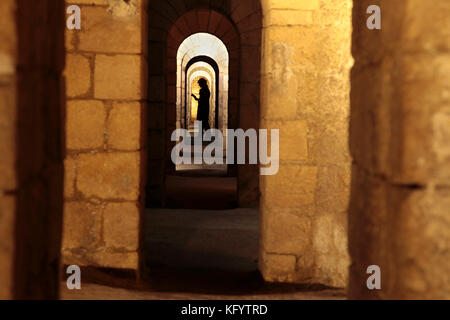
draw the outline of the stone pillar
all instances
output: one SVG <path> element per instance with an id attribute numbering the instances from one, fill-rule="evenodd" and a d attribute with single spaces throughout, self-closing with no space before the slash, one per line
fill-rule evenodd
<path id="1" fill-rule="evenodd" d="M 258 130 L 260 125 L 261 95 L 261 79 L 263 18 L 262 5 L 261 0 L 249 0 L 245 1 L 237 0 L 230 0 L 231 14 L 232 20 L 236 24 L 240 37 L 240 52 L 238 62 L 230 52 L 230 81 L 233 77 L 233 64 L 239 67 L 239 88 L 234 88 L 231 80 L 229 89 L 231 93 L 228 108 L 228 127 L 231 129 L 241 128 L 245 131 L 249 129 L 254 129 Z M 249 149 L 246 145 L 246 164 L 237 165 L 237 168 L 233 166 L 229 166 L 229 173 L 234 174 L 235 168 L 237 175 L 238 206 L 258 208 L 260 197 L 259 172 L 258 166 L 248 164 L 248 159 Z M 239 101 L 234 101 L 231 97 L 235 89 L 239 94 Z M 236 102 L 238 105 L 238 115 L 235 111 Z"/>
<path id="2" fill-rule="evenodd" d="M 348 125 L 350 84 L 349 75 L 352 59 L 350 49 L 351 41 L 351 1 L 305 0 L 300 1 L 262 0 L 264 13 L 262 90 L 261 105 L 261 128 L 280 129 L 280 166 L 277 175 L 260 177 L 262 226 L 260 268 L 266 281 L 317 283 L 339 287 L 346 287 L 348 266 L 347 243 L 347 209 L 350 185 L 350 157 L 348 147 Z"/>
<path id="3" fill-rule="evenodd" d="M 134 0 L 128 1 L 106 0 L 87 1 L 69 0 L 68 3 L 80 5 L 81 11 L 81 29 L 66 32 L 67 67 L 65 71 L 67 79 L 67 105 L 66 134 L 67 156 L 65 160 L 65 170 L 66 180 L 64 188 L 65 206 L 64 219 L 63 260 L 64 264 L 73 264 L 137 270 L 139 266 L 140 230 L 142 219 L 144 192 L 146 140 L 145 127 L 147 87 L 147 43 L 146 39 L 147 9 L 146 0 Z"/>
<path id="4" fill-rule="evenodd" d="M 3 0 L 0 5 L 0 173 L 0 299 L 16 298 L 21 299 L 57 299 L 59 283 L 61 227 L 62 214 L 63 150 L 62 130 L 63 120 L 63 83 L 61 75 L 64 67 L 64 1 L 49 0 L 39 1 Z"/>
<path id="5" fill-rule="evenodd" d="M 352 72 L 351 121 L 351 153 L 354 160 L 349 223 L 349 245 L 351 258 L 349 298 L 413 299 L 418 298 L 450 298 L 450 147 L 450 19 L 450 3 L 445 0 L 427 1 L 413 0 L 379 1 L 382 12 L 382 30 L 369 30 L 366 26 L 366 9 L 374 1 L 355 1 L 354 16 L 353 52 L 355 59 L 355 66 Z M 381 290 L 367 290 L 366 281 L 369 276 L 366 272 L 369 265 L 378 265 L 381 269 Z"/>

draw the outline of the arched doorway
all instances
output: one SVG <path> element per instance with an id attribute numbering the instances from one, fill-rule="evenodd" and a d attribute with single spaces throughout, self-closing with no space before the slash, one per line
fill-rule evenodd
<path id="1" fill-rule="evenodd" d="M 185 265 L 194 268 L 210 267 L 243 268 L 248 272 L 257 270 L 259 229 L 258 214 L 258 182 L 259 168 L 255 166 L 229 166 L 224 172 L 215 167 L 207 175 L 195 176 L 192 184 L 186 185 L 185 177 L 193 178 L 189 173 L 180 174 L 171 159 L 171 152 L 176 143 L 171 138 L 173 131 L 178 128 L 192 129 L 192 108 L 196 104 L 189 101 L 194 81 L 199 77 L 207 78 L 215 107 L 209 122 L 226 134 L 226 129 L 259 128 L 259 100 L 250 102 L 249 96 L 259 96 L 262 15 L 259 1 L 254 1 L 257 5 L 248 7 L 242 17 L 234 17 L 229 3 L 224 2 L 220 8 L 211 4 L 211 8 L 206 8 L 198 3 L 176 14 L 176 19 L 172 18 L 170 23 L 160 24 L 163 14 L 161 8 L 167 5 L 154 3 L 155 10 L 150 9 L 150 40 L 149 53 L 151 57 L 156 57 L 160 60 L 152 61 L 149 67 L 149 114 L 161 120 L 149 123 L 148 145 L 150 149 L 148 163 L 149 178 L 146 190 L 147 206 L 156 209 L 148 210 L 144 238 L 144 257 L 145 267 L 150 267 L 153 273 L 162 265 L 180 266 Z M 197 193 L 207 198 L 207 206 L 198 206 Z M 241 206 L 253 206 L 252 210 L 233 211 Z M 245 229 L 232 222 L 245 221 Z M 235 235 L 242 240 L 234 243 L 230 235 Z M 253 16 L 252 20 L 239 24 L 248 16 Z M 161 255 L 163 241 L 167 250 Z M 178 208 L 177 211 L 155 208 Z M 212 231 L 217 225 L 222 225 L 220 230 Z M 214 190 L 221 190 L 220 198 Z"/>
<path id="2" fill-rule="evenodd" d="M 206 69 L 212 74 L 214 74 L 214 83 L 211 88 L 215 90 L 216 96 L 211 108 L 214 108 L 214 117 L 210 127 L 217 128 L 221 128 L 222 134 L 227 127 L 228 113 L 227 107 L 228 105 L 228 68 L 226 71 L 226 75 L 221 75 L 219 67 L 216 61 L 208 56 L 200 55 L 191 59 L 186 66 L 186 72 L 185 79 L 189 78 L 188 74 L 197 68 Z M 180 113 L 182 118 L 188 114 L 187 109 L 188 105 L 186 103 L 184 112 Z M 182 119 L 181 121 L 186 121 L 186 119 Z M 190 95 L 186 92 L 187 97 Z"/>
<path id="3" fill-rule="evenodd" d="M 210 127 L 218 128 L 219 117 L 222 124 L 220 128 L 223 133 L 228 122 L 220 112 L 227 108 L 228 104 L 229 53 L 224 43 L 217 37 L 209 33 L 195 33 L 184 40 L 180 45 L 177 51 L 177 126 L 186 127 L 185 123 L 189 114 L 182 109 L 191 108 L 191 100 L 186 88 L 191 85 L 189 82 L 189 76 L 195 67 L 202 68 L 207 73 L 209 73 L 214 85 L 210 90 L 216 106 L 211 108 L 210 116 L 211 116 Z M 225 110 L 225 116 L 227 116 L 227 110 Z"/>
<path id="4" fill-rule="evenodd" d="M 182 110 L 181 104 L 177 104 L 177 98 L 183 88 L 178 86 L 177 73 L 178 69 L 177 58 L 178 49 L 184 40 L 197 33 L 207 33 L 221 39 L 229 54 L 229 62 L 228 91 L 226 123 L 228 128 L 239 128 L 246 129 L 259 127 L 259 99 L 254 100 L 249 97 L 259 97 L 260 86 L 261 38 L 262 15 L 259 1 L 253 1 L 253 5 L 240 7 L 239 16 L 233 16 L 231 3 L 225 2 L 218 6 L 212 4 L 210 9 L 194 1 L 186 10 L 175 10 L 169 21 L 161 12 L 174 10 L 168 5 L 154 1 L 150 5 L 149 34 L 150 40 L 149 53 L 153 58 L 149 66 L 149 106 L 148 113 L 152 117 L 148 129 L 148 144 L 151 148 L 148 159 L 148 179 L 146 189 L 146 201 L 148 207 L 160 207 L 165 205 L 164 183 L 166 175 L 175 172 L 175 168 L 170 159 L 170 154 L 175 143 L 170 141 L 171 134 L 177 127 L 177 112 Z M 253 207 L 258 206 L 259 193 L 258 188 L 258 167 L 244 165 L 230 167 L 230 175 L 238 177 L 238 206 Z"/>

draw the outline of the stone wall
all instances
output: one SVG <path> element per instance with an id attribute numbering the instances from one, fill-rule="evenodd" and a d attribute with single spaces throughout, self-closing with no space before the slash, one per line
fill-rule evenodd
<path id="1" fill-rule="evenodd" d="M 56 298 L 58 293 L 62 210 L 63 153 L 62 126 L 64 98 L 61 73 L 64 67 L 64 1 L 46 0 L 41 1 L 3 0 L 0 4 L 0 201 L 0 299 L 14 298 L 29 299 Z"/>
<path id="2" fill-rule="evenodd" d="M 351 112 L 349 116 L 350 21 L 351 0 L 264 0 L 261 14 L 259 2 L 226 0 L 215 2 L 177 0 L 154 1 L 150 29 L 152 82 L 154 89 L 153 111 L 162 108 L 157 118 L 146 115 L 147 26 L 146 0 L 67 0 L 68 4 L 79 4 L 82 9 L 82 30 L 67 32 L 64 55 L 64 2 L 59 0 L 1 0 L 0 5 L 0 188 L 0 298 L 57 298 L 59 283 L 62 213 L 64 207 L 63 263 L 70 264 L 135 269 L 139 267 L 147 128 L 165 131 L 166 76 L 174 71 L 167 68 L 167 38 L 181 36 L 170 27 L 184 14 L 194 18 L 184 31 L 211 30 L 225 38 L 228 18 L 237 26 L 241 43 L 237 45 L 233 34 L 231 56 L 236 60 L 231 74 L 240 74 L 230 89 L 233 123 L 244 128 L 256 127 L 280 129 L 280 169 L 277 175 L 260 177 L 262 227 L 260 268 L 266 281 L 317 283 L 342 287 L 346 285 L 348 260 L 346 244 L 350 167 L 347 123 L 350 115 L 350 149 L 353 160 L 349 220 L 349 247 L 351 259 L 349 298 L 450 298 L 449 239 L 450 175 L 450 106 L 449 93 L 450 5 L 449 1 L 395 0 L 382 2 L 382 31 L 371 31 L 366 28 L 366 8 L 374 2 L 367 0 L 355 1 L 353 12 L 353 52 L 356 62 L 352 72 Z M 251 201 L 257 198 L 254 171 L 245 176 L 247 167 L 239 168 L 241 197 Z M 367 267 L 374 264 L 381 267 L 382 290 L 367 291 Z M 259 58 L 262 14 L 264 19 L 262 60 L 261 107 L 259 111 Z M 62 73 L 66 57 L 67 97 L 63 96 L 64 91 Z M 165 152 L 163 138 L 149 149 Z M 150 170 L 160 173 L 159 167 L 149 165 Z"/>
<path id="3" fill-rule="evenodd" d="M 277 175 L 261 177 L 261 205 L 263 225 L 261 232 L 261 270 L 268 281 L 313 282 L 344 287 L 347 279 L 346 229 L 350 168 L 348 149 L 349 69 L 352 63 L 350 52 L 351 18 L 351 1 L 264 1 L 264 14 L 258 1 L 225 1 L 208 9 L 201 1 L 183 2 L 153 1 L 149 2 L 149 109 L 148 123 L 144 114 L 145 84 L 145 13 L 140 2 L 98 1 L 73 1 L 82 7 L 82 31 L 67 32 L 67 141 L 68 155 L 66 159 L 64 258 L 65 263 L 135 269 L 138 264 L 139 226 L 142 195 L 144 136 L 148 137 L 149 149 L 147 166 L 150 171 L 146 195 L 151 201 L 161 199 L 164 173 L 168 171 L 171 147 L 167 140 L 176 124 L 176 52 L 183 39 L 197 32 L 208 32 L 219 37 L 226 45 L 230 56 L 229 121 L 231 128 L 280 128 L 280 170 Z M 237 168 L 240 205 L 253 205 L 258 198 L 258 170 L 256 166 L 244 165 Z M 261 55 L 261 20 L 264 15 L 264 47 Z M 260 84 L 260 57 L 263 62 L 264 81 Z"/>
<path id="4" fill-rule="evenodd" d="M 80 5 L 82 21 L 81 30 L 66 31 L 67 67 L 65 71 L 67 79 L 67 106 L 66 133 L 67 156 L 65 160 L 64 215 L 63 262 L 69 264 L 135 269 L 139 267 L 140 229 L 142 220 L 145 152 L 146 148 L 144 131 L 146 103 L 146 73 L 147 65 L 146 42 L 147 5 L 145 0 L 68 0 L 68 4 Z"/>
<path id="5" fill-rule="evenodd" d="M 283 0 L 264 0 L 263 5 L 264 14 L 262 91 L 261 102 L 261 128 L 280 129 L 280 165 L 278 175 L 260 177 L 262 226 L 260 268 L 265 279 L 271 281 L 317 283 L 345 288 L 347 281 L 348 258 L 347 251 L 347 209 L 349 196 L 351 163 L 348 148 L 348 127 L 350 86 L 349 71 L 353 61 L 351 55 L 351 0 L 305 0 L 291 1 Z"/>
<path id="6" fill-rule="evenodd" d="M 356 61 L 352 74 L 351 122 L 351 151 L 354 162 L 349 227 L 349 239 L 352 262 L 349 290 L 349 298 L 450 298 L 450 217 L 449 213 L 450 203 L 450 58 L 450 2 L 443 0 L 429 1 L 411 0 L 381 1 L 382 19 L 382 31 L 371 31 L 365 28 L 366 9 L 373 1 L 356 1 L 354 9 L 353 53 Z M 378 265 L 381 269 L 381 290 L 367 291 L 366 281 L 369 276 L 365 271 L 369 265 Z"/>

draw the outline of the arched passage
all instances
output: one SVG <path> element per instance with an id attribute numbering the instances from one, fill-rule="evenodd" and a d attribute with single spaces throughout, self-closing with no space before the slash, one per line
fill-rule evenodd
<path id="1" fill-rule="evenodd" d="M 191 95 L 193 86 L 196 86 L 195 81 L 197 81 L 199 77 L 206 77 L 208 81 L 208 86 L 211 92 L 210 101 L 210 116 L 209 123 L 211 128 L 217 128 L 216 118 L 219 107 L 219 100 L 218 95 L 220 94 L 219 89 L 219 75 L 217 71 L 208 64 L 204 62 L 196 62 L 189 67 L 184 74 L 186 80 L 186 84 L 183 89 L 186 91 L 183 95 L 185 98 L 185 102 L 179 115 L 177 110 L 177 123 L 179 116 L 182 118 L 182 122 L 186 125 L 182 127 L 189 130 L 193 128 L 193 119 L 197 119 L 196 114 L 192 111 L 197 107 L 194 99 Z"/>
<path id="2" fill-rule="evenodd" d="M 239 73 L 237 67 L 239 64 L 239 55 L 240 46 L 238 33 L 231 21 L 226 17 L 222 15 L 220 23 L 224 31 L 218 32 L 219 28 L 214 28 L 213 24 L 198 24 L 194 25 L 194 29 L 189 30 L 185 30 L 183 25 L 186 21 L 198 17 L 195 12 L 188 12 L 177 20 L 170 30 L 168 40 L 168 48 L 177 48 L 177 57 L 172 56 L 175 51 L 169 50 L 167 58 L 168 68 L 167 80 L 168 86 L 167 124 L 166 141 L 167 150 L 171 150 L 176 144 L 168 139 L 175 128 L 176 119 L 173 118 L 174 114 L 173 110 L 174 106 L 171 100 L 174 89 L 171 84 L 177 76 L 177 74 L 181 74 L 188 59 L 182 60 L 182 52 L 186 52 L 187 57 L 195 57 L 199 55 L 206 55 L 215 60 L 218 65 L 221 73 L 224 73 L 226 68 L 228 76 L 229 82 L 228 86 L 237 88 L 239 80 Z M 228 118 L 227 123 L 232 128 L 239 128 L 238 122 L 239 104 L 230 101 L 239 101 L 238 91 L 229 92 Z M 174 173 L 175 167 L 168 155 L 166 159 L 166 173 Z M 236 167 L 232 165 L 231 175 L 236 176 Z M 171 67 L 175 58 L 177 67 L 175 72 Z M 179 79 L 175 80 L 178 86 Z M 184 29 L 184 33 L 179 31 Z M 253 178 L 257 179 L 257 175 Z"/>
<path id="3" fill-rule="evenodd" d="M 215 92 L 216 81 L 215 80 L 215 73 L 205 68 L 198 67 L 196 68 L 192 68 L 188 74 L 186 84 L 186 94 L 187 96 L 185 108 L 186 120 L 186 127 L 189 131 L 194 129 L 194 121 L 198 119 L 198 107 L 196 102 L 191 95 L 193 94 L 198 97 L 200 94 L 200 87 L 198 82 L 201 78 L 206 79 L 208 87 L 210 91 L 210 95 L 209 120 L 208 122 L 211 128 L 214 128 L 214 124 L 211 120 L 211 117 L 214 116 L 214 105 L 216 101 Z"/>
<path id="4" fill-rule="evenodd" d="M 170 153 L 174 145 L 170 140 L 171 133 L 176 129 L 177 119 L 177 52 L 183 41 L 190 36 L 197 33 L 208 33 L 220 39 L 226 47 L 229 54 L 228 128 L 259 128 L 259 108 L 261 41 L 262 15 L 260 1 L 253 0 L 241 6 L 237 3 L 226 1 L 219 4 L 210 4 L 209 9 L 200 1 L 194 1 L 180 6 L 169 1 L 152 1 L 149 5 L 150 38 L 149 55 L 157 58 L 149 63 L 149 114 L 152 118 L 149 123 L 148 144 L 153 146 L 148 158 L 148 171 L 153 173 L 148 178 L 146 190 L 147 206 L 164 206 L 164 182 L 166 174 L 174 172 L 174 167 L 170 159 Z M 238 177 L 238 192 L 239 204 L 243 206 L 258 206 L 258 166 L 243 166 L 232 168 L 231 173 Z"/>
<path id="5" fill-rule="evenodd" d="M 170 169 L 168 136 L 175 127 L 176 79 L 171 77 L 177 70 L 176 53 L 182 40 L 198 32 L 212 33 L 230 46 L 230 105 L 236 106 L 237 112 L 229 115 L 235 126 L 242 128 L 269 128 L 280 129 L 280 170 L 276 176 L 260 176 L 261 196 L 260 268 L 266 280 L 275 281 L 312 281 L 340 286 L 346 279 L 345 223 L 350 159 L 347 152 L 348 70 L 351 64 L 349 45 L 350 0 L 338 9 L 345 23 L 334 25 L 330 11 L 336 12 L 333 4 L 326 0 L 294 2 L 285 8 L 282 1 L 264 1 L 264 47 L 261 51 L 261 13 L 259 1 L 225 0 L 207 4 L 199 0 L 150 1 L 148 9 L 134 10 L 137 0 L 115 2 L 130 10 L 119 10 L 99 5 L 85 5 L 86 30 L 74 36 L 68 61 L 68 128 L 68 144 L 70 152 L 66 162 L 67 182 L 65 223 L 69 226 L 83 226 L 82 230 L 73 227 L 67 235 L 64 252 L 68 263 L 78 262 L 123 268 L 136 268 L 138 256 L 142 260 L 142 246 L 138 246 L 138 228 L 143 212 L 140 201 L 145 198 L 159 206 L 164 202 L 164 181 Z M 236 168 L 239 186 L 239 204 L 250 205 L 258 200 L 258 167 L 250 165 Z M 139 34 L 146 40 L 147 34 L 140 29 L 141 22 L 149 25 L 149 47 L 141 46 Z M 146 195 L 141 190 L 144 167 L 148 173 Z M 147 97 L 142 90 L 149 81 L 148 108 L 146 108 Z M 85 66 L 84 78 L 77 78 L 80 65 Z M 140 111 L 142 105 L 149 121 L 143 121 Z M 261 52 L 264 59 L 260 84 Z M 144 153 L 148 160 L 145 166 L 140 159 Z M 90 216 L 102 210 L 98 220 Z M 124 234 L 122 221 L 129 223 Z M 83 219 L 83 224 L 71 223 L 77 219 Z M 97 23 L 101 15 L 104 24 Z M 110 30 L 118 30 L 113 37 Z M 141 128 L 148 132 L 141 135 Z"/>
<path id="6" fill-rule="evenodd" d="M 220 129 L 223 131 L 227 128 L 228 120 L 228 67 L 226 70 L 226 74 L 220 72 L 219 66 L 215 60 L 210 57 L 201 55 L 195 57 L 190 60 L 186 66 L 186 74 L 191 68 L 200 63 L 204 66 L 208 68 L 208 66 L 214 71 L 216 84 L 215 90 L 217 94 L 217 97 L 215 107 L 215 127 Z"/>
<path id="7" fill-rule="evenodd" d="M 188 84 L 186 80 L 187 73 L 190 67 L 195 63 L 202 61 L 209 64 L 213 68 L 217 78 L 216 80 L 217 88 L 213 88 L 215 93 L 222 94 L 216 100 L 217 104 L 216 111 L 213 107 L 211 116 L 215 116 L 211 121 L 212 127 L 217 127 L 218 119 L 218 111 L 219 103 L 227 105 L 228 101 L 227 96 L 225 98 L 224 93 L 228 93 L 228 75 L 229 55 L 225 44 L 217 37 L 208 33 L 196 33 L 184 39 L 178 48 L 177 53 L 177 126 L 185 122 L 186 114 L 183 109 L 191 107 L 189 103 L 190 99 L 186 97 L 186 88 Z M 219 91 L 219 82 L 223 89 Z"/>
<path id="8" fill-rule="evenodd" d="M 227 1 L 211 3 L 206 7 L 202 1 L 191 1 L 180 6 L 174 5 L 172 1 L 150 1 L 149 16 L 150 27 L 149 62 L 149 135 L 148 182 L 146 190 L 147 205 L 151 207 L 190 208 L 193 202 L 185 193 L 193 194 L 188 189 L 178 197 L 173 196 L 172 190 L 182 176 L 177 173 L 170 157 L 174 142 L 170 141 L 171 134 L 181 123 L 181 112 L 187 96 L 185 91 L 189 75 L 189 69 L 199 62 L 208 63 L 219 76 L 219 94 L 223 94 L 223 103 L 228 109 L 220 127 L 245 129 L 259 127 L 259 97 L 260 87 L 262 18 L 260 2 L 251 0 L 242 5 L 242 3 Z M 259 198 L 258 183 L 259 168 L 255 166 L 246 166 L 229 168 L 221 178 L 233 182 L 233 188 L 228 188 L 229 182 L 211 185 L 227 192 L 232 189 L 232 209 L 237 205 L 257 207 Z M 148 226 L 144 249 L 147 266 L 152 267 L 160 263 L 157 252 L 161 252 L 160 247 L 151 245 L 158 242 L 158 235 L 161 235 L 159 224 L 168 217 L 168 210 L 149 210 L 146 222 Z M 258 226 L 258 210 L 245 211 L 241 218 L 250 222 L 246 224 L 252 231 L 248 252 L 241 260 L 247 269 L 257 270 L 259 224 Z M 219 39 L 225 49 L 227 56 L 208 54 L 208 50 L 193 51 L 183 50 L 183 42 L 190 37 L 200 33 Z M 202 266 L 222 261 L 224 269 L 235 258 L 223 254 L 224 251 L 218 251 L 209 256 L 217 259 L 197 260 L 205 262 Z M 185 226 L 193 224 L 187 217 L 189 212 L 176 210 L 171 220 L 186 221 Z M 210 203 L 217 199 L 203 185 L 200 193 L 208 193 Z M 176 254 L 165 252 L 165 256 L 173 261 L 184 254 Z M 178 235 L 163 234 L 164 239 L 179 239 Z M 203 221 L 210 219 L 212 215 L 205 214 L 199 218 Z M 191 251 L 181 243 L 178 248 L 186 249 L 184 253 Z M 233 250 L 229 241 L 225 241 L 228 250 Z M 238 227 L 227 234 L 241 232 Z M 193 241 L 200 238 L 197 234 L 190 237 Z M 197 257 L 200 249 L 192 254 Z M 180 197 L 186 201 L 180 205 Z M 192 261 L 192 257 L 188 256 L 187 261 Z M 215 242 L 210 237 L 207 242 Z M 224 216 L 228 224 L 230 219 Z M 207 254 L 202 252 L 200 258 Z"/>
<path id="9" fill-rule="evenodd" d="M 216 97 L 214 107 L 215 110 L 214 115 L 214 128 L 224 129 L 223 125 L 223 115 L 220 115 L 222 122 L 219 124 L 219 106 L 222 106 L 222 109 L 227 108 L 228 104 L 228 89 L 225 92 L 225 85 L 227 89 L 228 87 L 228 80 L 225 84 L 225 79 L 223 75 L 221 76 L 220 72 L 219 67 L 216 62 L 212 58 L 205 56 L 198 56 L 191 59 L 186 66 L 186 78 L 189 78 L 189 74 L 195 70 L 200 69 L 207 70 L 214 75 L 214 84 L 213 88 L 215 92 Z"/>

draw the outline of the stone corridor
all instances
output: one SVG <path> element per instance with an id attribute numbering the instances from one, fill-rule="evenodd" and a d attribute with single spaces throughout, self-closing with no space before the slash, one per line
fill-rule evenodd
<path id="1" fill-rule="evenodd" d="M 450 0 L 395 0 L 1 0 L 0 5 L 0 299 L 110 298 L 139 299 L 183 298 L 308 299 L 450 299 L 450 291 Z M 201 108 L 207 112 L 203 123 L 230 137 L 241 129 L 260 142 L 262 132 L 279 132 L 279 143 L 247 144 L 235 150 L 232 164 L 175 164 L 171 155 L 177 143 L 171 136 L 179 130 L 195 131 L 192 125 Z M 68 265 L 81 266 L 86 282 L 81 292 L 69 292 L 63 285 Z M 376 3 L 381 11 L 381 29 L 368 29 L 368 7 Z M 369 290 L 367 283 L 371 265 L 380 268 L 382 289 Z M 79 7 L 80 29 L 68 28 L 68 7 Z M 263 146 L 279 157 L 267 165 L 259 152 Z M 276 162 L 278 173 L 266 176 L 261 170 Z M 252 151 L 258 162 L 250 165 Z M 237 163 L 240 151 L 245 163 Z"/>

